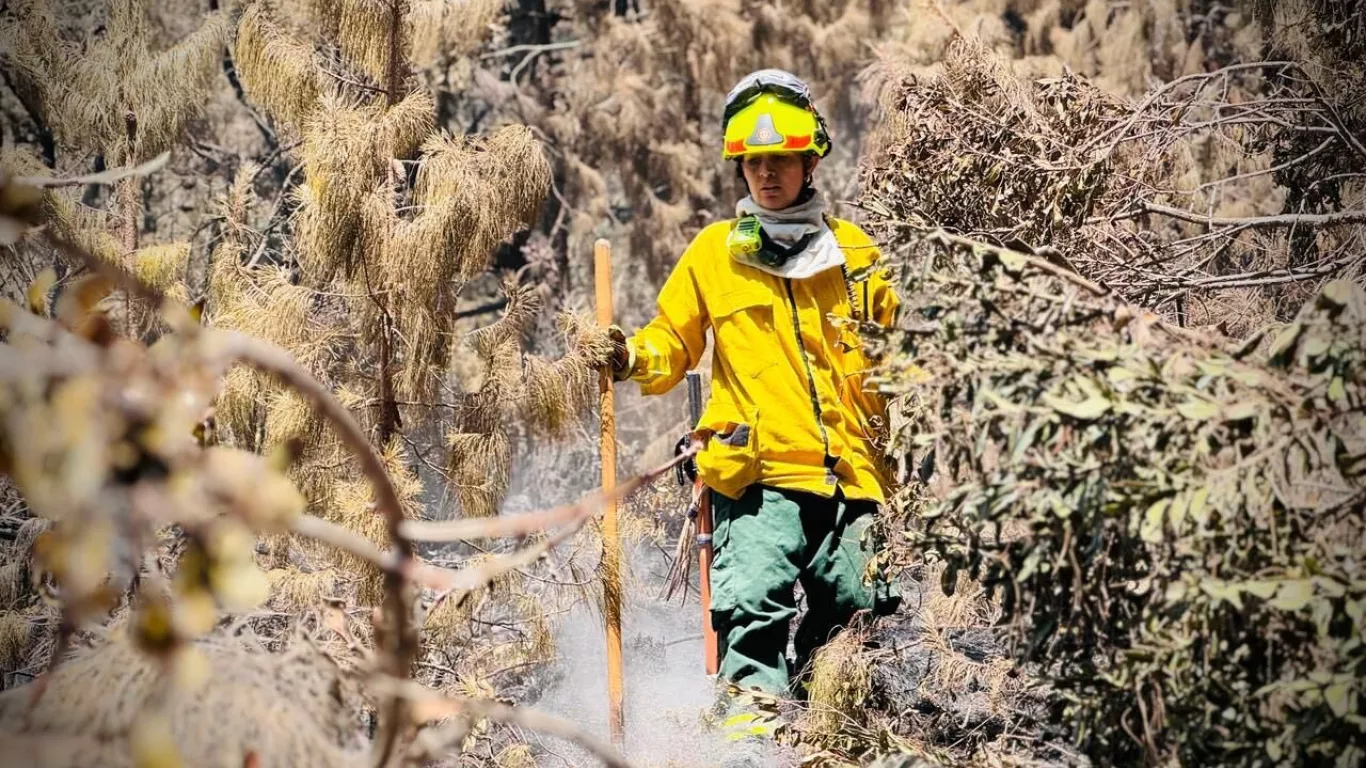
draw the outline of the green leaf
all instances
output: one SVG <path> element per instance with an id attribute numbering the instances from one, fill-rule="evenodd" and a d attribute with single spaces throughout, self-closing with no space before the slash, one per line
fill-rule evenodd
<path id="1" fill-rule="evenodd" d="M 1270 599 L 1276 592 L 1279 583 L 1275 581 L 1263 580 L 1254 580 L 1241 583 L 1241 588 L 1248 593 L 1263 600 Z"/>
<path id="2" fill-rule="evenodd" d="M 1348 600 L 1345 605 L 1346 612 L 1360 631 L 1366 628 L 1366 611 L 1366 601 L 1360 600 Z"/>
<path id="3" fill-rule="evenodd" d="M 1350 689 L 1346 683 L 1337 683 L 1326 688 L 1324 692 L 1324 698 L 1336 716 L 1343 717 L 1348 714 L 1350 707 Z"/>
<path id="4" fill-rule="evenodd" d="M 1017 274 L 1021 272 L 1027 263 L 1026 256 L 1009 250 L 1001 250 L 996 253 L 1004 269 L 1010 273 Z"/>
<path id="5" fill-rule="evenodd" d="M 1241 402 L 1232 405 L 1224 409 L 1223 415 L 1224 421 L 1240 421 L 1252 418 L 1258 414 L 1260 404 L 1255 402 Z"/>
<path id="6" fill-rule="evenodd" d="M 1072 401 L 1049 394 L 1042 397 L 1043 403 L 1058 412 L 1082 421 L 1093 421 L 1109 411 L 1112 406 L 1112 402 L 1100 395 L 1094 395 L 1082 401 Z"/>
<path id="7" fill-rule="evenodd" d="M 1165 601 L 1171 603 L 1179 602 L 1185 598 L 1187 591 L 1186 585 L 1182 582 L 1172 582 L 1167 586 L 1164 596 Z"/>
<path id="8" fill-rule="evenodd" d="M 1206 360 L 1196 360 L 1195 362 L 1197 367 L 1203 374 L 1213 376 L 1221 376 L 1226 374 L 1228 369 L 1228 361 L 1218 358 Z"/>
<path id="9" fill-rule="evenodd" d="M 1310 602 L 1312 620 L 1316 626 L 1320 640 L 1327 640 L 1330 628 L 1335 612 L 1332 601 L 1325 599 L 1317 599 Z"/>
<path id="10" fill-rule="evenodd" d="M 1306 579 L 1282 581 L 1275 598 L 1268 604 L 1279 610 L 1290 611 L 1298 611 L 1308 606 L 1313 597 L 1313 590 L 1312 583 Z"/>
<path id="11" fill-rule="evenodd" d="M 1094 362 L 1113 362 L 1118 360 L 1119 355 L 1117 347 L 1113 346 L 1105 346 L 1087 350 L 1077 353 L 1078 357 Z"/>
<path id="12" fill-rule="evenodd" d="M 1233 380 L 1250 387 L 1260 387 L 1265 385 L 1265 376 L 1259 371 L 1248 369 L 1239 369 L 1231 373 L 1230 376 Z"/>
<path id="13" fill-rule="evenodd" d="M 1135 380 L 1139 377 L 1134 371 L 1122 366 L 1114 366 L 1109 368 L 1106 372 L 1107 377 L 1112 385 L 1118 386 Z"/>
<path id="14" fill-rule="evenodd" d="M 1317 357 L 1322 355 L 1330 350 L 1331 344 L 1331 339 L 1324 335 L 1315 333 L 1302 340 L 1302 352 L 1307 357 Z"/>
<path id="15" fill-rule="evenodd" d="M 1291 680 L 1272 683 L 1259 690 L 1257 695 L 1261 695 L 1269 692 L 1278 691 L 1282 691 L 1288 693 L 1302 693 L 1309 690 L 1321 687 L 1324 683 L 1317 683 L 1312 680 L 1301 678 Z"/>
<path id="16" fill-rule="evenodd" d="M 1336 403 L 1344 401 L 1347 397 L 1344 380 L 1341 376 L 1334 376 L 1330 383 L 1327 393 L 1329 400 Z"/>
<path id="17" fill-rule="evenodd" d="M 1330 304 L 1333 308 L 1340 309 L 1345 308 L 1348 304 L 1352 287 L 1350 282 L 1346 280 L 1334 280 L 1323 287 L 1320 292 L 1321 302 Z"/>
<path id="18" fill-rule="evenodd" d="M 1343 597 L 1346 593 L 1346 587 L 1339 582 L 1333 579 L 1325 577 L 1314 577 L 1312 581 L 1317 590 L 1329 598 L 1336 598 Z"/>
<path id="19" fill-rule="evenodd" d="M 1173 531 L 1179 534 L 1183 528 L 1187 515 L 1190 503 L 1191 493 L 1184 491 L 1179 493 L 1172 499 L 1168 515 Z"/>
<path id="20" fill-rule="evenodd" d="M 1002 412 L 1009 415 L 1020 413 L 1023 409 L 1019 406 L 1013 403 L 993 390 L 987 389 L 983 389 L 980 395 L 997 409 Z"/>
<path id="21" fill-rule="evenodd" d="M 1203 527 L 1208 522 L 1207 503 L 1210 488 L 1202 486 L 1194 491 L 1190 503 L 1189 512 L 1193 520 Z"/>
<path id="22" fill-rule="evenodd" d="M 1023 432 L 1019 434 L 1011 453 L 1011 462 L 1016 464 L 1022 460 L 1026 452 L 1032 445 L 1039 431 L 1049 417 L 1041 417 L 1033 420 Z"/>
<path id="23" fill-rule="evenodd" d="M 1220 407 L 1218 403 L 1202 399 L 1191 399 L 1177 406 L 1178 413 L 1187 420 L 1198 421 L 1211 419 L 1219 415 Z"/>
<path id="24" fill-rule="evenodd" d="M 1146 512 L 1140 530 L 1142 540 L 1150 544 L 1160 543 L 1163 539 L 1163 526 L 1165 513 L 1171 502 L 1170 498 L 1163 498 L 1151 505 Z"/>
<path id="25" fill-rule="evenodd" d="M 1278 740 L 1269 740 L 1266 745 L 1266 751 L 1268 756 L 1274 761 L 1279 762 L 1283 755 L 1283 750 Z"/>
<path id="26" fill-rule="evenodd" d="M 1243 606 L 1241 599 L 1239 586 L 1214 578 L 1202 579 L 1199 585 L 1201 591 L 1213 599 L 1227 602 L 1241 610 Z"/>
<path id="27" fill-rule="evenodd" d="M 1303 325 L 1299 323 L 1294 323 L 1281 333 L 1273 343 L 1269 351 L 1269 357 L 1271 362 L 1276 365 L 1286 365 L 1293 356 L 1295 346 L 1304 329 Z"/>
<path id="28" fill-rule="evenodd" d="M 1073 511 L 1072 507 L 1059 496 L 1055 495 L 1050 495 L 1049 500 L 1050 505 L 1055 515 L 1060 519 L 1066 519 L 1070 517 Z"/>

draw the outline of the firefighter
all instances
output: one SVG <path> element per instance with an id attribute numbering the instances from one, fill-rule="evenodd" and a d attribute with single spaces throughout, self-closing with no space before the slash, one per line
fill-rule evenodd
<path id="1" fill-rule="evenodd" d="M 714 519 L 711 615 L 720 646 L 720 676 L 738 688 L 778 696 L 801 692 L 792 685 L 815 651 L 860 612 L 887 613 L 900 601 L 892 586 L 875 577 L 874 544 L 868 530 L 889 483 L 876 440 L 885 423 L 885 403 L 864 381 L 871 362 L 858 330 L 861 322 L 890 326 L 900 305 L 872 240 L 854 224 L 831 216 L 813 184 L 815 170 L 831 148 L 831 137 L 805 83 L 790 73 L 767 68 L 747 76 L 727 95 L 722 159 L 734 162 L 749 194 L 737 203 L 735 218 L 706 226 L 687 248 L 659 293 L 657 317 L 629 337 L 614 329 L 618 345 L 612 364 L 615 379 L 637 381 L 645 394 L 666 393 L 702 360 L 708 328 L 712 334 L 712 387 L 697 433 L 706 442 L 695 464 L 711 493 Z M 796 660 L 788 660 L 789 625 L 797 610 L 793 587 L 800 582 L 808 607 L 794 638 Z"/>

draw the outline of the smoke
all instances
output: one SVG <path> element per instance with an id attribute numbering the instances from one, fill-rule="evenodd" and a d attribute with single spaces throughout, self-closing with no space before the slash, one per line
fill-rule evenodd
<path id="1" fill-rule="evenodd" d="M 702 719 L 717 701 L 718 684 L 704 672 L 701 632 L 701 610 L 694 596 L 686 604 L 661 602 L 655 595 L 667 565 L 657 551 L 641 549 L 627 555 L 636 577 L 627 582 L 637 585 L 627 596 L 623 619 L 623 656 L 626 756 L 641 768 L 735 766 L 747 768 L 775 768 L 795 762 L 778 758 L 776 744 L 732 744 Z M 591 607 L 582 604 L 566 615 L 555 631 L 557 661 L 552 667 L 550 683 L 534 706 L 572 720 L 599 737 L 608 738 L 605 636 L 601 618 Z M 596 766 L 596 759 L 565 741 L 529 736 L 545 753 L 539 761 L 541 766 Z"/>
<path id="2" fill-rule="evenodd" d="M 641 768 L 775 768 L 797 764 L 797 758 L 779 756 L 780 747 L 772 743 L 728 743 L 716 727 L 703 720 L 718 702 L 719 686 L 704 670 L 696 568 L 688 601 L 663 602 L 659 596 L 670 563 L 657 547 L 645 542 L 624 552 L 623 660 L 626 754 L 632 764 Z M 525 704 L 572 721 L 599 738 L 609 739 L 605 629 L 592 600 L 581 600 L 554 621 L 555 659 L 533 688 L 540 693 Z M 504 515 L 541 508 L 583 496 L 598 484 L 596 419 L 585 419 L 582 433 L 570 441 L 529 441 L 514 463 Z M 686 392 L 682 386 L 663 396 L 642 396 L 635 384 L 617 387 L 619 476 L 662 463 L 669 456 L 686 414 Z M 591 768 L 601 762 L 572 743 L 527 731 L 521 734 L 538 754 L 538 765 L 548 768 Z M 673 513 L 659 512 L 661 518 L 676 518 L 664 524 L 664 538 L 671 543 L 688 491 L 677 489 L 677 499 L 653 501 L 678 507 Z M 672 486 L 653 489 L 666 493 Z"/>

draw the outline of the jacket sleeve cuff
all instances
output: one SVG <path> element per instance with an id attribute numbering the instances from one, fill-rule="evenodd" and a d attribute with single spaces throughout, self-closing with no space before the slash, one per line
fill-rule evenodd
<path id="1" fill-rule="evenodd" d="M 626 346 L 628 354 L 627 364 L 620 369 L 613 369 L 613 377 L 615 381 L 620 382 L 630 379 L 634 375 L 637 361 L 637 354 L 633 343 L 629 339 Z"/>

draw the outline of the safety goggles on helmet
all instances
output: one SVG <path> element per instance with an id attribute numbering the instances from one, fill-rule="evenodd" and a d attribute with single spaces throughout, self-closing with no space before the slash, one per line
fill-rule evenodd
<path id="1" fill-rule="evenodd" d="M 749 74 L 735 85 L 727 96 L 724 118 L 723 122 L 728 122 L 734 114 L 751 103 L 760 95 L 765 92 L 773 93 L 801 108 L 810 108 L 812 104 L 810 90 L 806 83 L 791 73 L 778 69 L 764 69 Z"/>
<path id="2" fill-rule="evenodd" d="M 809 88 L 802 80 L 784 70 L 766 69 L 750 74 L 739 82 L 728 95 L 724 116 L 724 136 L 723 159 L 730 159 L 750 154 L 785 152 L 804 152 L 823 157 L 830 150 L 831 142 L 827 127 L 811 100 Z"/>

